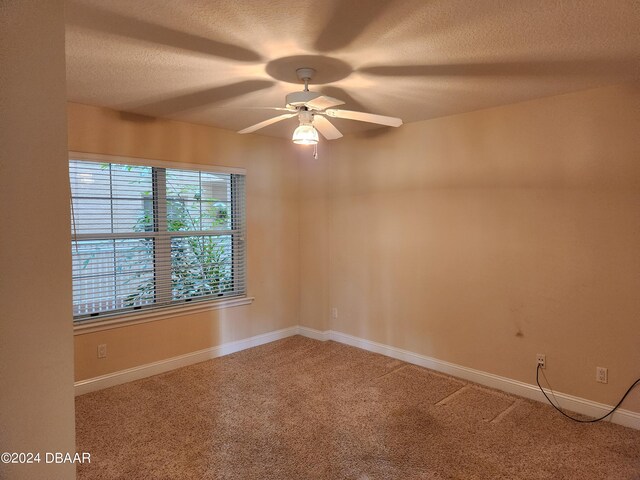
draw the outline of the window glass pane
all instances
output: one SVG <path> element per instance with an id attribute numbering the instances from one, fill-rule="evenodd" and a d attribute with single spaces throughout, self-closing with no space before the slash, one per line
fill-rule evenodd
<path id="1" fill-rule="evenodd" d="M 107 232 L 111 232 L 111 203 L 110 199 L 76 197 L 72 199 L 73 205 L 72 213 L 75 229 L 74 234 L 85 234 Z"/>
<path id="2" fill-rule="evenodd" d="M 201 180 L 202 200 L 210 200 L 220 202 L 227 202 L 231 200 L 230 184 L 229 179 L 230 175 L 213 174 L 206 172 L 202 172 Z"/>
<path id="3" fill-rule="evenodd" d="M 112 197 L 117 198 L 127 198 L 138 199 L 142 197 L 150 197 L 152 194 L 152 168 L 144 166 L 136 166 L 120 164 L 111 164 L 112 190 Z"/>
<path id="4" fill-rule="evenodd" d="M 179 199 L 168 199 L 167 212 L 167 227 L 169 231 L 197 231 L 202 230 L 201 225 L 201 206 L 199 201 L 186 200 L 178 198 Z"/>
<path id="5" fill-rule="evenodd" d="M 193 200 L 201 198 L 200 185 L 200 173 L 199 171 L 166 169 L 167 193 L 167 198 Z"/>
<path id="6" fill-rule="evenodd" d="M 132 232 L 138 232 L 153 231 L 153 213 L 152 198 L 141 197 L 136 199 L 113 199 L 112 203 L 113 207 L 112 211 L 113 219 L 113 233 Z"/>
<path id="7" fill-rule="evenodd" d="M 232 262 L 232 245 L 231 236 L 207 236 L 175 237 L 171 239 L 172 288 L 173 300 L 178 300 L 214 294 L 221 295 L 233 289 Z"/>
<path id="8" fill-rule="evenodd" d="M 70 180 L 72 195 L 75 197 L 106 198 L 110 198 L 110 174 L 108 164 L 104 164 L 92 162 L 70 161 Z"/>
<path id="9" fill-rule="evenodd" d="M 116 282 L 116 291 L 117 301 L 121 304 L 120 308 L 131 307 L 153 303 L 155 295 L 154 261 L 154 242 L 152 238 L 115 240 Z"/>
<path id="10" fill-rule="evenodd" d="M 94 313 L 144 305 L 153 303 L 155 292 L 153 269 L 153 239 L 114 239 L 112 240 L 89 240 L 72 242 L 73 264 L 73 303 L 75 315 L 89 315 Z"/>
<path id="11" fill-rule="evenodd" d="M 104 241 L 80 241 L 72 242 L 72 248 L 73 258 L 72 262 L 73 282 L 73 303 L 74 315 L 83 315 L 108 310 L 115 309 L 115 288 L 114 279 L 115 269 L 113 241 L 106 240 Z"/>
<path id="12" fill-rule="evenodd" d="M 231 229 L 231 174 L 215 174 L 207 172 L 199 172 L 180 170 L 166 169 L 167 185 L 167 222 L 169 231 L 198 231 Z"/>
<path id="13" fill-rule="evenodd" d="M 202 212 L 203 230 L 230 229 L 231 227 L 231 202 L 213 201 L 202 201 Z"/>
<path id="14" fill-rule="evenodd" d="M 152 169 L 148 167 L 103 163 L 84 162 L 71 160 L 70 165 L 70 179 L 72 187 L 72 215 L 74 234 L 141 232 L 153 230 L 152 177 Z"/>

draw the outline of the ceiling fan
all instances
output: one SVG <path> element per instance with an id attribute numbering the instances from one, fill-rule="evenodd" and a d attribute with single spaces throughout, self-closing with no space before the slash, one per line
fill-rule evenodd
<path id="1" fill-rule="evenodd" d="M 319 142 L 318 130 L 328 141 L 344 136 L 326 117 L 361 121 L 395 127 L 401 126 L 403 122 L 400 118 L 379 115 L 354 111 L 336 109 L 331 108 L 346 103 L 341 100 L 314 92 L 310 91 L 308 87 L 309 82 L 313 77 L 315 70 L 311 68 L 300 68 L 295 71 L 299 79 L 304 82 L 304 90 L 286 95 L 286 107 L 266 107 L 266 109 L 289 112 L 271 118 L 239 131 L 240 134 L 251 133 L 272 124 L 297 116 L 300 123 L 293 133 L 293 143 L 305 145 L 315 145 Z"/>

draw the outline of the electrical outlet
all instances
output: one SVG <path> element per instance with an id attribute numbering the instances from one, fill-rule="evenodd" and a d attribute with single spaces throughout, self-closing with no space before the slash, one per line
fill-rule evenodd
<path id="1" fill-rule="evenodd" d="M 102 359 L 107 358 L 107 345 L 105 344 L 99 344 L 97 348 L 97 358 Z"/>
<path id="2" fill-rule="evenodd" d="M 541 366 L 540 367 L 540 368 L 545 369 L 546 367 L 546 355 L 544 354 L 537 354 L 536 357 L 537 361 L 537 365 Z"/>
<path id="3" fill-rule="evenodd" d="M 608 382 L 608 369 L 604 367 L 596 367 L 596 380 L 597 382 L 607 384 Z"/>
<path id="4" fill-rule="evenodd" d="M 331 312 L 332 319 L 334 319 L 334 320 L 338 318 L 338 311 L 337 307 L 332 307 Z"/>

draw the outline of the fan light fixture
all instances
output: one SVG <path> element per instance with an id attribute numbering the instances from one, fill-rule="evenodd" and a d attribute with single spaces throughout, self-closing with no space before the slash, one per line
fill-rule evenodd
<path id="1" fill-rule="evenodd" d="M 319 139 L 318 132 L 312 125 L 308 124 L 300 124 L 294 131 L 292 139 L 295 144 L 308 145 L 314 145 L 318 143 Z"/>
<path id="2" fill-rule="evenodd" d="M 304 109 L 299 111 L 298 115 L 300 124 L 294 131 L 292 139 L 295 144 L 308 145 L 316 145 L 319 140 L 318 132 L 313 125 L 314 118 L 312 113 L 307 110 L 303 107 Z"/>

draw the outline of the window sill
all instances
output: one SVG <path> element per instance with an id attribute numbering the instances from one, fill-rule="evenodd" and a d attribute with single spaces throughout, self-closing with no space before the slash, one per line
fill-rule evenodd
<path id="1" fill-rule="evenodd" d="M 106 319 L 91 321 L 86 321 L 74 325 L 74 335 L 81 335 L 106 330 L 156 321 L 163 320 L 170 318 L 202 312 L 251 304 L 255 298 L 246 296 L 220 300 L 205 301 L 190 305 L 183 305 L 175 306 L 144 312 L 129 313 L 112 317 Z"/>

